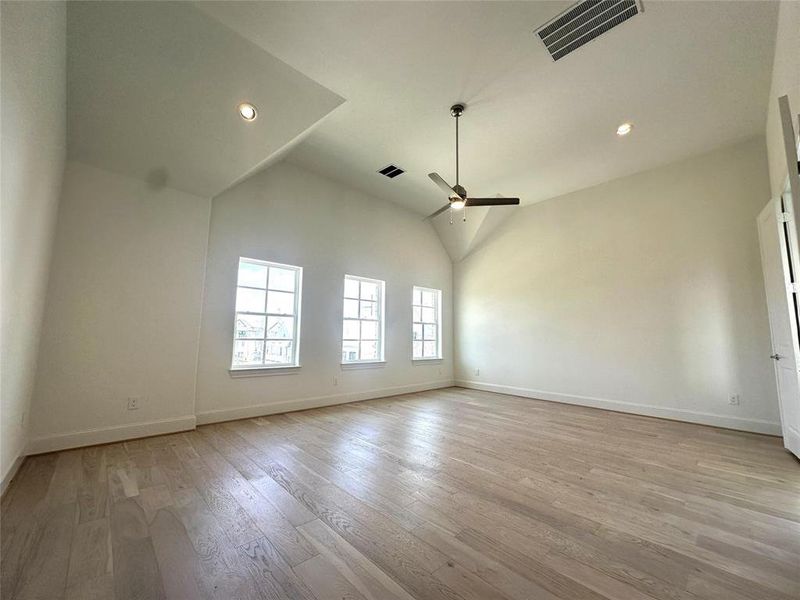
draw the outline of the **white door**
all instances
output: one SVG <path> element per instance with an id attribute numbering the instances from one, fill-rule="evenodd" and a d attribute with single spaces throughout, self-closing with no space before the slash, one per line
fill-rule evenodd
<path id="1" fill-rule="evenodd" d="M 788 249 L 794 234 L 784 227 L 784 215 L 789 215 L 783 209 L 781 199 L 775 199 L 768 204 L 758 217 L 758 225 L 772 342 L 772 358 L 775 368 L 779 398 L 784 446 L 800 458 L 800 379 L 798 371 L 798 358 L 800 354 L 795 299 L 792 283 L 793 272 Z"/>

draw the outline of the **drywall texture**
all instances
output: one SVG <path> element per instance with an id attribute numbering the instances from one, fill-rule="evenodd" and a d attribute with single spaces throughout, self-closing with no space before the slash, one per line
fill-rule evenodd
<path id="1" fill-rule="evenodd" d="M 0 354 L 0 472 L 3 482 L 26 445 L 27 418 L 33 385 L 40 331 L 61 182 L 64 168 L 66 116 L 65 2 L 1 2 L 0 6 L 2 71 L 0 87 L 2 165 L 1 170 L 0 251 L 2 255 L 2 276 L 0 302 L 2 317 L 2 348 Z"/>
<path id="2" fill-rule="evenodd" d="M 123 437 L 133 437 L 139 424 L 191 417 L 194 412 L 194 384 L 210 200 L 168 188 L 154 189 L 145 182 L 69 161 L 65 173 L 43 329 L 33 406 L 31 451 L 50 449 L 40 440 L 61 436 L 85 444 L 101 440 L 74 434 L 99 429 L 120 428 Z M 141 397 L 140 409 L 127 411 L 127 397 Z"/>
<path id="3" fill-rule="evenodd" d="M 775 431 L 779 417 L 770 348 L 768 323 L 755 218 L 769 197 L 769 182 L 763 138 L 757 138 L 677 163 L 620 179 L 522 209 L 464 261 L 454 267 L 457 379 L 528 395 L 740 427 Z M 740 406 L 728 405 L 730 393 L 740 394 Z"/>
<path id="4" fill-rule="evenodd" d="M 313 404 L 340 402 L 452 380 L 451 280 L 453 266 L 430 224 L 408 211 L 350 189 L 291 164 L 281 163 L 247 180 L 213 200 L 198 368 L 197 397 L 198 420 L 205 421 L 268 412 L 278 406 L 295 408 Z M 289 374 L 232 379 L 228 371 L 231 360 L 238 258 L 242 256 L 304 267 L 300 351 L 301 368 Z M 386 366 L 344 371 L 340 365 L 341 353 L 343 277 L 347 273 L 386 281 Z M 411 289 L 414 284 L 443 290 L 444 360 L 439 363 L 411 364 Z"/>
<path id="5" fill-rule="evenodd" d="M 800 115 L 800 3 L 796 0 L 784 0 L 780 3 L 771 86 L 767 115 L 767 126 L 766 131 L 771 187 L 774 198 L 783 192 L 787 176 L 787 170 L 783 138 L 778 107 L 778 97 L 788 94 L 794 117 L 793 121 L 796 135 L 800 135 L 798 131 L 798 115 Z"/>

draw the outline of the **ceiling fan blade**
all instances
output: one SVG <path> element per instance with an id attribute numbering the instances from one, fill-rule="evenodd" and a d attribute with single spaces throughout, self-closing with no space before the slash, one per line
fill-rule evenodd
<path id="1" fill-rule="evenodd" d="M 426 219 L 424 220 L 428 220 L 433 218 L 437 216 L 450 208 L 450 204 L 448 201 L 448 203 L 444 205 L 444 206 L 433 213 L 424 218 Z"/>
<path id="2" fill-rule="evenodd" d="M 447 182 L 440 176 L 434 172 L 428 175 L 431 180 L 439 187 L 450 197 L 457 195 L 453 188 L 447 184 Z"/>
<path id="3" fill-rule="evenodd" d="M 489 206 L 512 205 L 520 205 L 520 199 L 516 198 L 496 197 L 498 198 L 467 198 L 466 202 L 466 206 L 470 207 L 475 206 Z"/>

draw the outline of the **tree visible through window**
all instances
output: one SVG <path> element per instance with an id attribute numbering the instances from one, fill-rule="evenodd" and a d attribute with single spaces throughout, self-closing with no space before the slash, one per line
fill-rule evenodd
<path id="1" fill-rule="evenodd" d="M 296 366 L 298 362 L 298 346 L 300 319 L 300 301 L 302 268 L 241 257 L 239 261 L 237 288 L 232 368 L 250 368 L 284 366 Z"/>
<path id="2" fill-rule="evenodd" d="M 442 357 L 441 344 L 441 290 L 419 287 L 414 285 L 412 293 L 412 358 L 416 360 L 421 359 L 434 359 Z"/>
<path id="3" fill-rule="evenodd" d="M 347 275 L 344 282 L 342 353 L 342 363 L 382 361 L 384 356 L 383 349 L 384 312 L 383 301 L 385 283 L 383 281 Z"/>

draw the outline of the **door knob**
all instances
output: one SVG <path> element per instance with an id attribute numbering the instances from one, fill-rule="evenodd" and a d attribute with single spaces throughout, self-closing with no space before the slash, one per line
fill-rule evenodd
<path id="1" fill-rule="evenodd" d="M 780 356 L 782 355 L 775 353 L 777 354 L 770 355 L 770 358 L 777 361 L 784 357 Z"/>

